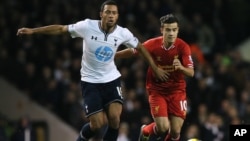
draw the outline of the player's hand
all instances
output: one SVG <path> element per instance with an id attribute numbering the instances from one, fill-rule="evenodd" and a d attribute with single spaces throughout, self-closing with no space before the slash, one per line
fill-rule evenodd
<path id="1" fill-rule="evenodd" d="M 165 69 L 164 71 L 163 69 L 158 67 L 155 72 L 155 74 L 157 78 L 157 80 L 161 80 L 159 81 L 164 82 L 168 80 L 169 76 L 169 71 L 168 73 Z"/>
<path id="2" fill-rule="evenodd" d="M 175 70 L 182 70 L 183 68 L 183 66 L 178 58 L 177 58 L 173 60 L 173 65 Z"/>
<path id="3" fill-rule="evenodd" d="M 33 34 L 33 30 L 30 28 L 22 28 L 18 29 L 18 30 L 16 35 L 18 36 L 25 35 L 29 35 Z"/>

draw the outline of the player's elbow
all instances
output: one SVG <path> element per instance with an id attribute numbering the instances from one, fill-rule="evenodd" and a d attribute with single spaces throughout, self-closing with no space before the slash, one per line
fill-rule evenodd
<path id="1" fill-rule="evenodd" d="M 190 74 L 190 77 L 194 77 L 194 72 Z"/>
<path id="2" fill-rule="evenodd" d="M 190 73 L 190 77 L 194 77 L 194 70 L 191 70 Z"/>
<path id="3" fill-rule="evenodd" d="M 194 77 L 194 69 L 192 68 L 188 68 L 188 70 L 186 72 L 186 76 L 190 77 Z"/>

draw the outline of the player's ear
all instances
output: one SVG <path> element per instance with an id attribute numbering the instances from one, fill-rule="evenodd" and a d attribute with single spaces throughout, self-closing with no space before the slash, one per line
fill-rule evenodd
<path id="1" fill-rule="evenodd" d="M 102 12 L 100 12 L 100 18 L 102 18 Z"/>
<path id="2" fill-rule="evenodd" d="M 161 34 L 163 34 L 163 28 L 161 26 L 160 29 Z"/>

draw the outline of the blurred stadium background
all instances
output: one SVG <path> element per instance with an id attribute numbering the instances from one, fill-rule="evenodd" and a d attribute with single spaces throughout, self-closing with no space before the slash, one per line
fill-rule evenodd
<path id="1" fill-rule="evenodd" d="M 99 19 L 99 6 L 104 1 L 96 0 L 10 0 L 0 1 L 0 29 L 1 33 L 0 44 L 0 141 L 24 141 L 14 138 L 21 132 L 15 132 L 26 127 L 30 127 L 32 137 L 30 141 L 74 141 L 83 123 L 87 122 L 81 107 L 82 101 L 79 83 L 80 77 L 79 73 L 81 57 L 81 40 L 71 38 L 67 35 L 53 37 L 44 35 L 28 37 L 16 37 L 17 29 L 24 26 L 31 27 L 53 24 L 69 24 L 87 18 Z M 184 141 L 192 137 L 196 137 L 204 141 L 228 141 L 228 129 L 230 124 L 250 124 L 250 26 L 250 1 L 246 0 L 121 0 L 117 1 L 120 6 L 120 13 L 119 24 L 130 29 L 142 42 L 149 38 L 160 35 L 158 18 L 172 11 L 180 18 L 180 36 L 190 44 L 195 65 L 195 77 L 187 80 L 188 84 L 187 90 L 189 106 L 188 115 L 182 133 L 182 140 Z M 137 141 L 140 125 L 151 121 L 145 90 L 145 73 L 147 66 L 143 59 L 134 57 L 126 60 L 116 60 L 117 65 L 122 74 L 122 79 L 126 92 L 124 96 L 126 100 L 121 118 L 122 120 L 119 141 Z"/>

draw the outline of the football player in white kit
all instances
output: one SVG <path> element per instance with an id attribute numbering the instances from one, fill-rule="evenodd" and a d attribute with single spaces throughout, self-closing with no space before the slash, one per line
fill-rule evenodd
<path id="1" fill-rule="evenodd" d="M 35 28 L 19 28 L 16 35 L 46 34 L 54 34 L 56 35 L 66 33 L 70 33 L 72 38 L 79 37 L 83 39 L 83 43 L 82 47 L 83 51 L 81 67 L 81 80 L 82 94 L 84 102 L 84 109 L 89 122 L 84 125 L 81 130 L 77 141 L 87 141 L 97 133 L 100 129 L 106 125 L 108 125 L 106 133 L 104 136 L 103 141 L 117 141 L 118 131 L 122 109 L 123 98 L 121 93 L 120 74 L 114 62 L 114 56 L 119 46 L 122 44 L 130 48 L 136 48 L 147 60 L 150 66 L 152 67 L 157 78 L 162 81 L 166 81 L 168 77 L 168 73 L 157 67 L 149 54 L 134 35 L 126 28 L 117 25 L 118 15 L 119 17 L 118 7 L 115 1 L 107 0 L 101 5 L 100 16 L 101 20 L 86 19 L 70 25 L 52 25 Z"/>

